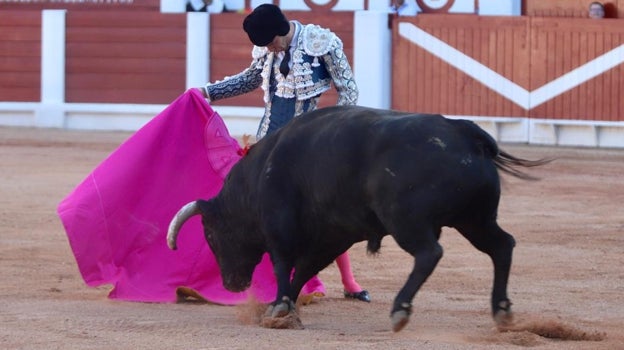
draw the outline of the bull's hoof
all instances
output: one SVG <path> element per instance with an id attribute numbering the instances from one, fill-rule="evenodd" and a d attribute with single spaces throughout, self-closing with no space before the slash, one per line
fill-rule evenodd
<path id="1" fill-rule="evenodd" d="M 511 301 L 505 300 L 500 302 L 497 308 L 497 311 L 495 311 L 493 317 L 497 327 L 501 331 L 506 331 L 509 327 L 513 325 L 513 314 L 511 310 Z"/>
<path id="2" fill-rule="evenodd" d="M 392 312 L 391 316 L 392 328 L 395 333 L 403 329 L 405 325 L 409 322 L 409 318 L 411 313 L 411 305 L 407 303 L 402 303 L 400 309 Z"/>
<path id="3" fill-rule="evenodd" d="M 494 320 L 499 331 L 504 331 L 508 330 L 512 325 L 513 327 L 513 313 L 509 310 L 498 310 L 494 315 Z"/>
<path id="4" fill-rule="evenodd" d="M 261 320 L 260 325 L 265 328 L 280 329 L 305 329 L 300 319 L 294 312 L 288 315 L 289 316 L 276 318 L 272 317 L 265 317 Z"/>
<path id="5" fill-rule="evenodd" d="M 262 318 L 260 322 L 260 326 L 265 328 L 280 329 L 305 329 L 296 311 L 293 310 L 284 315 L 285 316 L 275 317 L 267 314 Z"/>
<path id="6" fill-rule="evenodd" d="M 403 329 L 405 325 L 409 322 L 409 314 L 404 310 L 400 310 L 395 312 L 391 315 L 392 329 L 395 333 Z"/>
<path id="7" fill-rule="evenodd" d="M 284 317 L 289 313 L 291 309 L 288 303 L 279 303 L 272 308 L 270 316 L 278 318 L 279 317 Z"/>
<path id="8" fill-rule="evenodd" d="M 275 318 L 284 317 L 290 313 L 290 312 L 295 310 L 295 306 L 293 302 L 287 297 L 283 297 L 281 301 L 272 305 L 268 307 L 265 313 L 265 317 L 271 317 Z"/>

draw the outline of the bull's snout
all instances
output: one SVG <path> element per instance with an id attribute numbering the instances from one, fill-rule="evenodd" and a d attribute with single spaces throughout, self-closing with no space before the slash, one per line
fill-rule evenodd
<path id="1" fill-rule="evenodd" d="M 251 279 L 245 278 L 238 275 L 228 274 L 227 277 L 224 273 L 223 278 L 223 284 L 226 289 L 232 292 L 240 292 L 244 291 L 250 287 L 251 283 Z"/>

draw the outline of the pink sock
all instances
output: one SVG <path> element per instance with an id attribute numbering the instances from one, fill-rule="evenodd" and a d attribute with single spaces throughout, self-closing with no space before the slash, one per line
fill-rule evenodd
<path id="1" fill-rule="evenodd" d="M 358 292 L 363 291 L 361 287 L 356 281 L 351 269 L 350 261 L 348 253 L 345 252 L 335 259 L 340 272 L 342 281 L 345 291 L 350 292 Z"/>

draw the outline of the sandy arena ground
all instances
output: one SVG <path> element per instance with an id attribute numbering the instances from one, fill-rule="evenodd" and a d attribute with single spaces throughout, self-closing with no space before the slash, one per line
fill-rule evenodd
<path id="1" fill-rule="evenodd" d="M 475 250 L 455 230 L 445 229 L 441 240 L 446 252 L 432 276 L 416 296 L 411 321 L 400 333 L 392 333 L 389 317 L 391 302 L 414 262 L 389 237 L 384 240 L 380 256 L 366 256 L 364 243 L 357 244 L 350 251 L 358 282 L 370 291 L 374 302 L 369 304 L 342 299 L 338 269 L 332 265 L 319 274 L 326 284 L 328 296 L 300 309 L 305 330 L 278 330 L 262 328 L 252 322 L 253 306 L 229 307 L 196 303 L 162 304 L 118 302 L 107 299 L 109 287 L 89 288 L 82 282 L 56 211 L 57 204 L 100 162 L 131 134 L 108 132 L 88 132 L 0 127 L 0 349 L 388 349 L 598 349 L 624 349 L 624 150 L 610 150 L 503 145 L 507 151 L 526 158 L 559 157 L 555 162 L 532 171 L 542 181 L 528 182 L 506 176 L 499 215 L 501 226 L 514 235 L 517 241 L 509 288 L 517 323 L 515 331 L 498 333 L 489 314 L 489 291 L 491 287 L 492 269 L 489 258 Z"/>

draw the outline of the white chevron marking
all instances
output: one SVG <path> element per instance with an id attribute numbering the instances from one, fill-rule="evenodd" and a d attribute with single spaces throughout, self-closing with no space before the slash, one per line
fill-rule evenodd
<path id="1" fill-rule="evenodd" d="M 624 43 L 600 56 L 572 70 L 531 92 L 531 109 L 587 81 L 623 63 L 624 63 Z"/>
<path id="2" fill-rule="evenodd" d="M 527 110 L 534 108 L 579 85 L 595 77 L 624 62 L 624 44 L 623 44 L 551 81 L 537 89 L 530 92 L 479 62 L 441 40 L 410 23 L 403 22 L 399 24 L 399 34 L 405 38 L 483 84 L 519 106 Z"/>

